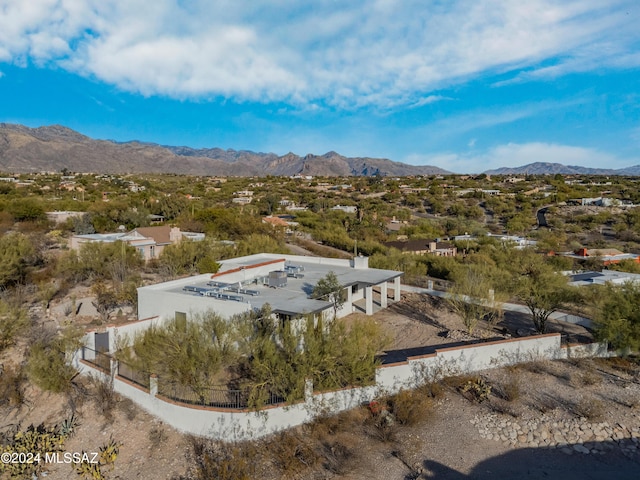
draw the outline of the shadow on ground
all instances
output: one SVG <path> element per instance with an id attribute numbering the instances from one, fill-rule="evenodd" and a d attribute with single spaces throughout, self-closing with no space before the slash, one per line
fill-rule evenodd
<path id="1" fill-rule="evenodd" d="M 637 480 L 640 476 L 640 456 L 637 450 L 633 457 L 627 457 L 621 453 L 619 444 L 612 442 L 593 442 L 591 448 L 605 453 L 594 453 L 584 454 L 577 451 L 570 445 L 564 448 L 572 453 L 570 455 L 556 448 L 529 448 L 517 450 L 480 462 L 468 476 L 442 464 L 428 459 L 423 461 L 421 474 L 406 475 L 405 480 L 429 479 L 446 480 L 521 479 L 580 480 Z M 463 456 L 465 452 L 456 452 L 457 455 Z M 577 446 L 578 450 L 583 446 Z"/>

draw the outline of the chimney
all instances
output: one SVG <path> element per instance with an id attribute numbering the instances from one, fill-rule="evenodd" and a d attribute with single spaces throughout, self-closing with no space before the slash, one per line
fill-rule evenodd
<path id="1" fill-rule="evenodd" d="M 169 235 L 170 242 L 174 244 L 179 243 L 182 239 L 182 235 L 179 227 L 171 227 Z"/>
<path id="2" fill-rule="evenodd" d="M 368 257 L 360 256 L 355 256 L 353 260 L 353 268 L 356 269 L 368 269 Z"/>

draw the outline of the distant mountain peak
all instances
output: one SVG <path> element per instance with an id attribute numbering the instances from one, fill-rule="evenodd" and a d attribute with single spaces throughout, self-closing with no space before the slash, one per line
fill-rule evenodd
<path id="1" fill-rule="evenodd" d="M 640 166 L 635 166 L 618 169 L 596 168 L 566 165 L 558 163 L 540 162 L 535 162 L 530 164 L 514 167 L 502 167 L 497 169 L 489 170 L 482 172 L 489 175 L 553 175 L 557 174 L 568 175 L 640 175 Z"/>
<path id="2" fill-rule="evenodd" d="M 64 169 L 79 172 L 112 173 L 171 173 L 197 175 L 252 176 L 277 175 L 288 176 L 303 173 L 314 176 L 425 175 L 451 173 L 437 167 L 429 166 L 413 166 L 385 159 L 369 158 L 347 158 L 332 150 L 321 156 L 308 154 L 303 158 L 291 152 L 281 156 L 271 153 L 260 153 L 244 150 L 213 148 L 196 149 L 185 146 L 166 146 L 138 141 L 121 142 L 94 140 L 64 126 L 56 125 L 34 128 L 11 124 L 0 124 L 0 171 L 9 172 L 57 171 Z"/>

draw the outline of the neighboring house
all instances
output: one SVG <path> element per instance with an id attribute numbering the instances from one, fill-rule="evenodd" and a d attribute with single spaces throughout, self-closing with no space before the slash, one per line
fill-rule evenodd
<path id="1" fill-rule="evenodd" d="M 574 252 L 564 253 L 560 255 L 580 260 L 585 260 L 589 258 L 596 258 L 601 260 L 605 266 L 611 264 L 616 264 L 623 260 L 631 260 L 640 263 L 640 256 L 636 254 L 629 254 L 613 248 L 593 249 L 581 248 Z"/>
<path id="2" fill-rule="evenodd" d="M 607 283 L 610 283 L 618 285 L 630 282 L 637 284 L 640 284 L 640 274 L 635 274 L 631 273 L 607 270 L 603 270 L 600 272 L 591 271 L 576 273 L 570 273 L 569 276 L 570 281 L 569 284 L 573 286 L 596 285 L 603 285 Z"/>
<path id="3" fill-rule="evenodd" d="M 82 244 L 94 242 L 101 242 L 108 243 L 117 241 L 121 241 L 136 248 L 144 260 L 148 261 L 159 256 L 167 245 L 178 243 L 184 239 L 196 241 L 203 240 L 205 236 L 203 233 L 183 232 L 177 227 L 172 227 L 168 226 L 139 227 L 129 232 L 98 234 L 75 235 L 70 238 L 70 248 L 78 250 Z"/>
<path id="4" fill-rule="evenodd" d="M 289 234 L 293 232 L 292 228 L 298 227 L 299 223 L 294 221 L 290 221 L 280 217 L 275 217 L 270 215 L 262 218 L 262 222 L 269 224 L 274 228 L 279 228 L 284 229 L 285 233 Z"/>
<path id="5" fill-rule="evenodd" d="M 162 223 L 165 221 L 165 217 L 163 215 L 149 214 L 147 217 L 147 218 L 151 224 L 155 224 Z"/>
<path id="6" fill-rule="evenodd" d="M 46 215 L 49 220 L 57 224 L 65 223 L 68 220 L 74 218 L 80 218 L 87 213 L 86 212 L 68 211 L 56 211 L 52 212 L 46 212 Z"/>
<path id="7" fill-rule="evenodd" d="M 232 202 L 235 203 L 239 204 L 244 205 L 251 203 L 252 199 L 252 197 L 236 197 L 232 199 Z"/>
<path id="8" fill-rule="evenodd" d="M 233 193 L 234 196 L 241 197 L 251 197 L 255 194 L 254 193 L 253 191 L 245 190 L 240 190 L 242 191 L 237 191 Z"/>
<path id="9" fill-rule="evenodd" d="M 387 242 L 383 245 L 390 247 L 395 248 L 405 253 L 411 253 L 419 255 L 432 254 L 439 256 L 445 256 L 449 257 L 458 255 L 456 246 L 448 242 L 443 242 L 435 240 L 427 240 L 421 239 L 419 240 L 395 241 Z"/>
<path id="10" fill-rule="evenodd" d="M 506 245 L 511 246 L 517 249 L 523 249 L 529 247 L 533 247 L 537 245 L 537 241 L 528 239 L 527 238 L 513 235 L 509 235 L 493 234 L 489 233 L 485 237 L 495 239 Z M 478 240 L 478 236 L 465 234 L 463 235 L 454 236 L 453 240 L 457 242 L 472 241 Z"/>
<path id="11" fill-rule="evenodd" d="M 331 210 L 338 211 L 342 211 L 346 213 L 357 213 L 357 206 L 347 206 L 337 205 L 333 207 L 332 206 Z"/>
<path id="12" fill-rule="evenodd" d="M 225 318 L 269 304 L 275 316 L 281 321 L 294 319 L 309 314 L 327 316 L 333 316 L 333 304 L 325 299 L 312 298 L 313 287 L 330 272 L 334 272 L 343 289 L 345 302 L 337 312 L 337 316 L 341 317 L 356 311 L 371 315 L 376 311 L 389 305 L 389 294 L 394 302 L 401 299 L 400 278 L 404 272 L 369 268 L 367 257 L 355 257 L 351 260 L 272 254 L 257 254 L 249 256 L 219 261 L 221 267 L 217 273 L 201 275 L 138 288 L 138 314 L 140 319 L 155 317 L 166 319 L 207 311 L 217 312 Z"/>
<path id="13" fill-rule="evenodd" d="M 581 206 L 587 206 L 591 205 L 598 206 L 607 207 L 616 205 L 620 203 L 620 201 L 616 199 L 607 197 L 597 197 L 593 198 L 581 198 Z"/>

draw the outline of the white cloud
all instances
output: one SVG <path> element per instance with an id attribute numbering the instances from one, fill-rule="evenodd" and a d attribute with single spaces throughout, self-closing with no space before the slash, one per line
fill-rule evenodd
<path id="1" fill-rule="evenodd" d="M 428 93 L 482 74 L 530 69 L 516 81 L 608 67 L 626 68 L 640 64 L 634 45 L 639 39 L 638 10 L 633 0 L 530 0 L 521 3 L 498 0 L 418 1 L 337 2 L 330 0 L 311 2 L 228 0 L 217 1 L 141 0 L 0 0 L 0 60 L 22 65 L 29 61 L 41 64 L 52 63 L 144 95 L 166 95 L 179 98 L 233 97 L 238 100 L 252 99 L 279 100 L 299 105 L 311 102 L 346 108 L 373 105 L 384 109 L 396 105 L 418 106 L 443 99 Z M 538 66 L 553 58 L 552 65 Z"/>
<path id="2" fill-rule="evenodd" d="M 468 155 L 452 153 L 445 153 L 430 155 L 411 155 L 406 158 L 407 163 L 435 165 L 457 173 L 477 173 L 502 167 L 516 167 L 536 162 L 559 163 L 570 166 L 579 166 L 595 168 L 608 168 L 617 169 L 640 164 L 640 159 L 621 158 L 610 153 L 588 148 L 565 145 L 535 142 L 521 144 L 511 143 L 497 146 L 479 155 Z"/>
<path id="3" fill-rule="evenodd" d="M 414 103 L 408 106 L 408 108 L 418 108 L 422 106 L 426 105 L 445 100 L 452 100 L 452 98 L 444 96 L 438 95 L 428 95 L 428 96 L 421 98 Z"/>

